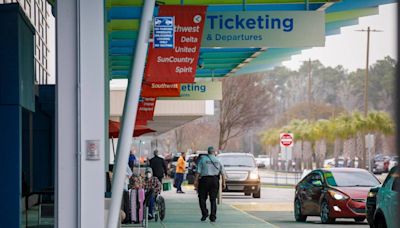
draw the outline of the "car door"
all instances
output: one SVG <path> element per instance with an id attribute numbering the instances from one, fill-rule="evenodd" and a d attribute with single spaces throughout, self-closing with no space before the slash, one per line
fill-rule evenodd
<path id="1" fill-rule="evenodd" d="M 322 179 L 321 175 L 317 172 L 313 172 L 309 174 L 309 176 L 305 179 L 304 190 L 304 196 L 303 200 L 304 210 L 305 214 L 310 215 L 319 215 L 319 200 L 321 196 L 322 188 Z M 318 180 L 320 184 L 317 184 Z"/>
<path id="2" fill-rule="evenodd" d="M 311 177 L 311 175 L 309 173 L 298 185 L 298 192 L 297 194 L 300 200 L 302 208 L 301 207 L 303 215 L 308 215 L 310 211 L 309 206 L 310 200 L 307 190 L 308 187 L 309 189 L 309 180 Z"/>
<path id="3" fill-rule="evenodd" d="M 387 194 L 388 202 L 387 200 L 389 210 L 387 211 L 388 215 L 386 219 L 388 227 L 399 227 L 399 224 L 397 224 L 398 220 L 398 207 L 399 205 L 398 200 L 398 196 L 400 189 L 400 180 L 398 174 L 394 173 L 392 176 L 393 180 L 392 185 L 390 189 Z"/>
<path id="4" fill-rule="evenodd" d="M 314 173 L 311 179 L 310 200 L 310 207 L 312 211 L 311 213 L 317 215 L 321 214 L 320 213 L 320 200 L 323 188 L 323 179 L 321 173 L 317 171 L 317 172 Z"/>

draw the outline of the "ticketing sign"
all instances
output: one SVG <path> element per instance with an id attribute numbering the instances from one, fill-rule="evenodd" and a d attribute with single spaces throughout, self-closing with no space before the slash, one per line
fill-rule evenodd
<path id="1" fill-rule="evenodd" d="M 207 12 L 206 19 L 201 47 L 259 47 L 282 48 L 291 48 L 325 46 L 325 13 L 320 11 L 250 11 L 246 12 Z"/>

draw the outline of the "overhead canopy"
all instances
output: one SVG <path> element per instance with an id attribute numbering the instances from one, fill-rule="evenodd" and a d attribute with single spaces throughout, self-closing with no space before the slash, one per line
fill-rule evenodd
<path id="1" fill-rule="evenodd" d="M 324 0 L 213 0 L 161 0 L 156 2 L 160 5 L 208 5 L 208 12 L 217 11 L 294 11 L 317 10 L 326 12 L 325 21 L 325 35 L 331 35 L 340 33 L 340 28 L 343 27 L 357 24 L 360 17 L 376 14 L 378 14 L 378 5 L 397 2 L 394 0 L 344 0 L 340 1 Z M 106 0 L 107 32 L 107 52 L 108 71 L 110 79 L 127 78 L 131 69 L 133 55 L 135 48 L 142 8 L 143 0 Z M 200 53 L 200 58 L 203 62 L 203 67 L 196 69 L 196 78 L 207 77 L 222 77 L 264 71 L 270 69 L 284 61 L 289 59 L 292 55 L 300 53 L 302 49 L 298 48 L 216 48 L 201 48 Z M 157 15 L 157 7 L 153 15 Z"/>

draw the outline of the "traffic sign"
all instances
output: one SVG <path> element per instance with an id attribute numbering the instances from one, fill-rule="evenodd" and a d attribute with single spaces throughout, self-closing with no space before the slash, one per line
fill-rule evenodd
<path id="1" fill-rule="evenodd" d="M 291 147 L 289 148 L 293 147 L 294 142 L 293 141 L 294 137 L 292 133 L 281 133 L 280 136 L 280 143 L 281 147 Z"/>
<path id="2" fill-rule="evenodd" d="M 155 17 L 154 20 L 154 40 L 153 44 L 154 48 L 174 48 L 174 34 L 175 28 L 174 17 Z"/>

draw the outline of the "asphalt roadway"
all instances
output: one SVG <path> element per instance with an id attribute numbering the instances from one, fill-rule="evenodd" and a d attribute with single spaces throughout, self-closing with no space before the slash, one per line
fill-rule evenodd
<path id="1" fill-rule="evenodd" d="M 285 187 L 263 186 L 260 199 L 255 199 L 250 196 L 245 196 L 241 193 L 223 193 L 223 202 L 231 205 L 249 214 L 266 221 L 278 227 L 286 227 L 303 228 L 314 227 L 331 228 L 344 226 L 347 228 L 356 228 L 369 227 L 366 221 L 357 224 L 353 219 L 338 219 L 336 223 L 332 224 L 321 224 L 319 217 L 308 217 L 306 223 L 295 222 L 293 211 L 294 187 Z"/>

